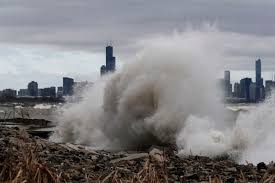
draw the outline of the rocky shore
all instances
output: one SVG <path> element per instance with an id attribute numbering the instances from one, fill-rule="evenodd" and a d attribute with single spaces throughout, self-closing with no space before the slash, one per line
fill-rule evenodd
<path id="1" fill-rule="evenodd" d="M 124 151 L 118 152 L 111 152 L 95 150 L 79 145 L 54 143 L 38 137 L 30 136 L 26 131 L 15 128 L 0 127 L 0 182 L 11 182 L 15 183 L 20 182 L 229 182 L 275 182 L 275 167 L 273 163 L 268 164 L 262 163 L 255 165 L 248 163 L 245 165 L 240 165 L 231 160 L 224 157 L 213 159 L 207 157 L 195 156 L 178 157 L 172 147 L 152 147 L 148 150 L 131 152 Z"/>

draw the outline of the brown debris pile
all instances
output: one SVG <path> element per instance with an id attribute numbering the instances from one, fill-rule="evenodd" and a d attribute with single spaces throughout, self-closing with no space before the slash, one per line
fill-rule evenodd
<path id="1" fill-rule="evenodd" d="M 29 136 L 26 132 L 16 129 L 6 128 L 0 127 L 0 182 L 102 182 L 148 182 L 152 183 L 163 182 L 257 182 L 275 182 L 275 168 L 273 163 L 268 164 L 260 163 L 256 166 L 251 164 L 243 165 L 239 165 L 228 159 L 218 159 L 214 160 L 207 157 L 194 156 L 178 157 L 171 148 L 165 147 L 154 147 L 145 152 L 116 152 L 96 151 L 83 146 L 70 144 L 59 144 L 38 138 Z"/>

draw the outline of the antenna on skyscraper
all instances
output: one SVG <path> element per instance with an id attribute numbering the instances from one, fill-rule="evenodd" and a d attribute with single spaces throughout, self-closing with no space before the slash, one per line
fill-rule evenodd
<path id="1" fill-rule="evenodd" d="M 107 42 L 106 47 L 111 46 L 112 46 L 112 41 L 110 40 L 108 41 Z"/>
<path id="2" fill-rule="evenodd" d="M 113 46 L 113 42 L 114 41 L 110 40 L 108 41 L 106 46 Z"/>

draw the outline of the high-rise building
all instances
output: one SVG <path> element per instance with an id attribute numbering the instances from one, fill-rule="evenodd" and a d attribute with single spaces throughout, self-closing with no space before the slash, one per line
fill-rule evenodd
<path id="1" fill-rule="evenodd" d="M 16 97 L 17 95 L 17 91 L 12 89 L 4 89 L 2 92 L 2 96 L 5 97 Z"/>
<path id="2" fill-rule="evenodd" d="M 252 102 L 256 102 L 256 90 L 257 86 L 256 88 L 256 83 L 251 83 L 249 87 L 249 101 Z"/>
<path id="3" fill-rule="evenodd" d="M 224 73 L 224 78 L 225 82 L 231 83 L 230 82 L 230 71 L 226 70 Z"/>
<path id="4" fill-rule="evenodd" d="M 62 97 L 63 95 L 63 87 L 58 87 L 57 90 L 57 97 Z"/>
<path id="5" fill-rule="evenodd" d="M 38 83 L 34 81 L 31 81 L 28 85 L 28 95 L 30 96 L 34 96 L 34 97 L 38 96 Z"/>
<path id="6" fill-rule="evenodd" d="M 230 70 L 229 72 L 228 70 L 224 72 L 224 80 L 225 84 L 224 82 L 225 97 L 231 97 L 232 95 L 232 84 L 230 82 Z"/>
<path id="7" fill-rule="evenodd" d="M 106 72 L 106 66 L 104 65 L 102 65 L 100 69 L 101 76 L 102 74 L 103 76 Z"/>
<path id="8" fill-rule="evenodd" d="M 273 89 L 274 91 L 275 85 L 275 81 L 270 80 L 266 80 L 265 83 L 265 94 L 266 96 L 270 96 L 272 91 Z"/>
<path id="9" fill-rule="evenodd" d="M 73 91 L 74 79 L 66 77 L 63 77 L 63 95 L 65 96 L 69 96 L 73 95 Z"/>
<path id="10" fill-rule="evenodd" d="M 18 96 L 23 97 L 24 96 L 28 96 L 28 89 L 20 89 L 18 92 Z"/>
<path id="11" fill-rule="evenodd" d="M 234 91 L 233 96 L 237 98 L 240 98 L 240 84 L 238 83 L 234 83 Z"/>
<path id="12" fill-rule="evenodd" d="M 252 84 L 252 79 L 250 78 L 244 78 L 240 80 L 240 98 L 245 98 L 248 102 L 250 98 L 250 87 L 249 89 L 251 82 Z"/>
<path id="13" fill-rule="evenodd" d="M 100 69 L 101 75 L 105 75 L 103 74 L 110 72 L 114 72 L 116 68 L 116 59 L 113 55 L 113 47 L 109 45 L 109 46 L 106 47 L 106 65 L 102 65 Z"/>
<path id="14" fill-rule="evenodd" d="M 261 75 L 261 59 L 257 59 L 259 60 L 256 60 L 255 65 L 256 75 L 255 79 L 256 77 L 256 86 L 260 86 L 264 83 L 260 82 L 262 81 L 261 78 L 262 80 Z"/>
<path id="15" fill-rule="evenodd" d="M 264 92 L 263 79 L 261 76 L 261 59 L 257 59 L 259 60 L 256 60 L 255 64 L 256 78 L 255 76 L 256 84 L 256 101 L 262 100 L 264 96 Z"/>
<path id="16" fill-rule="evenodd" d="M 56 96 L 56 87 L 48 87 L 50 88 L 46 88 L 40 89 L 40 96 L 43 97 L 50 97 L 55 98 Z"/>

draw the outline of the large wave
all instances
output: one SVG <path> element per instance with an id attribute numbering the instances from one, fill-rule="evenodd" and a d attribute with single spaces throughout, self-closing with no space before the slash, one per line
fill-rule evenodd
<path id="1" fill-rule="evenodd" d="M 208 37 L 216 32 L 189 31 L 171 36 L 161 36 L 142 42 L 143 48 L 135 60 L 125 64 L 123 69 L 114 74 L 103 77 L 83 94 L 84 100 L 77 103 L 67 105 L 62 108 L 63 112 L 59 119 L 60 123 L 52 139 L 64 142 L 70 142 L 83 144 L 103 149 L 137 149 L 147 145 L 169 143 L 178 145 L 179 154 L 196 154 L 214 156 L 226 153 L 231 154 L 237 153 L 239 160 L 258 160 L 250 150 L 261 156 L 265 148 L 270 148 L 267 140 L 272 139 L 272 129 L 274 125 L 262 126 L 267 121 L 274 118 L 269 112 L 264 112 L 266 107 L 258 108 L 256 112 L 241 115 L 237 120 L 233 120 L 234 116 L 226 110 L 221 101 L 221 95 L 217 89 L 217 74 L 223 59 L 220 48 Z M 270 117 L 264 120 L 262 114 Z M 272 154 L 268 154 L 269 160 L 272 158 Z"/>

